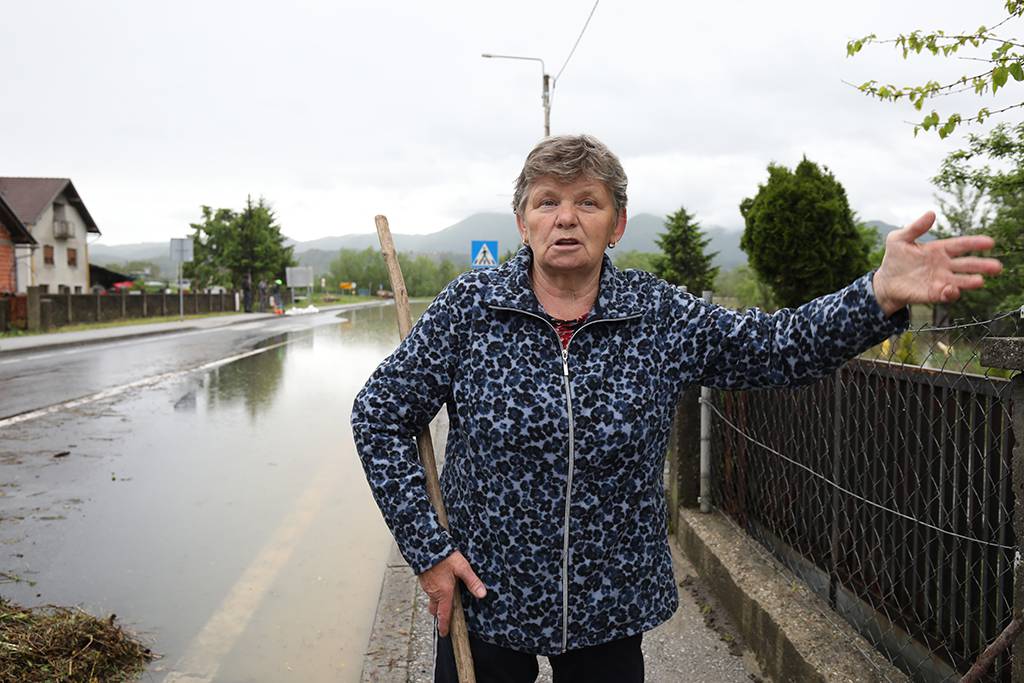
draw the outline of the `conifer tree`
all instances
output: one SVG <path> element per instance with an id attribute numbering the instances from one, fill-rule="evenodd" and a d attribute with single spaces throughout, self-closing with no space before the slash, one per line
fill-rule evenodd
<path id="1" fill-rule="evenodd" d="M 750 264 L 760 280 L 771 288 L 779 304 L 794 307 L 822 295 L 838 290 L 869 270 L 870 238 L 859 230 L 844 189 L 829 171 L 804 158 L 792 171 L 783 165 L 768 165 L 769 178 L 753 198 L 744 199 L 740 207 L 746 225 L 740 246 L 748 255 Z"/>
<path id="2" fill-rule="evenodd" d="M 663 252 L 654 259 L 654 274 L 673 284 L 687 286 L 687 291 L 698 296 L 704 291 L 712 288 L 719 269 L 711 264 L 717 252 L 708 254 L 705 250 L 710 241 L 703 233 L 695 217 L 681 207 L 678 211 L 666 217 L 665 224 L 666 231 L 660 235 L 657 243 Z"/>

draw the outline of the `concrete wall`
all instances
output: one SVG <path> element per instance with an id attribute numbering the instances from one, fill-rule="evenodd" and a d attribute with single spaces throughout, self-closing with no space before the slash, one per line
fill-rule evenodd
<path id="1" fill-rule="evenodd" d="M 54 208 L 52 204 L 42 214 L 37 222 L 27 226 L 39 245 L 32 253 L 27 278 L 18 280 L 19 291 L 24 291 L 29 286 L 48 286 L 48 293 L 57 293 L 62 285 L 68 287 L 73 293 L 78 286 L 80 293 L 87 293 L 89 289 L 89 274 L 87 240 L 87 226 L 78 211 L 62 194 L 56 200 L 64 202 L 64 219 L 72 225 L 73 235 L 65 239 L 56 239 L 54 235 Z M 54 246 L 54 262 L 51 266 L 44 263 L 45 245 Z M 77 266 L 69 266 L 67 260 L 68 248 L 77 249 Z"/>

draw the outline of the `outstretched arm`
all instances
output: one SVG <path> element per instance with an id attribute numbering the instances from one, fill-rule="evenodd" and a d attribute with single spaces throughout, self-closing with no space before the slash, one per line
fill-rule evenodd
<path id="1" fill-rule="evenodd" d="M 981 235 L 957 237 L 921 243 L 915 241 L 930 229 L 936 218 L 934 212 L 927 212 L 911 224 L 888 235 L 882 264 L 874 274 L 873 287 L 878 303 L 887 316 L 909 304 L 918 303 L 950 303 L 956 301 L 964 290 L 978 289 L 984 285 L 984 277 L 998 274 L 1003 269 L 998 259 L 963 255 L 969 252 L 988 250 L 994 246 L 994 239 Z"/>

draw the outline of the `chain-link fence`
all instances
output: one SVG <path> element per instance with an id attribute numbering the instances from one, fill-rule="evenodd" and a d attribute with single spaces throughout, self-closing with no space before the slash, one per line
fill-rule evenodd
<path id="1" fill-rule="evenodd" d="M 884 655 L 916 681 L 958 679 L 1012 620 L 1014 567 L 1017 545 L 1013 527 L 1012 450 L 1014 445 L 1009 372 L 981 367 L 979 349 L 987 336 L 1022 336 L 1021 315 L 1016 311 L 982 322 L 921 327 L 862 355 L 825 380 L 801 388 L 711 393 L 711 438 L 715 505 L 804 581 Z M 1010 652 L 997 656 L 986 680 L 1010 681 Z"/>

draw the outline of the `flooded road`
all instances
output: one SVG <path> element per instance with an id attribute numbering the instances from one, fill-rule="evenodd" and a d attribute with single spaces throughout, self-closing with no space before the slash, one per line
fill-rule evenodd
<path id="1" fill-rule="evenodd" d="M 398 341 L 393 306 L 385 306 L 318 316 L 305 320 L 307 328 L 263 339 L 256 347 L 268 350 L 208 370 L 184 374 L 160 383 L 0 429 L 0 568 L 11 580 L 0 587 L 0 594 L 23 604 L 76 604 L 97 615 L 114 613 L 164 657 L 152 664 L 143 681 L 358 681 L 390 539 L 368 489 L 352 443 L 349 418 L 352 401 L 369 374 Z"/>

